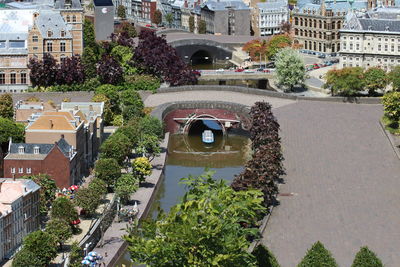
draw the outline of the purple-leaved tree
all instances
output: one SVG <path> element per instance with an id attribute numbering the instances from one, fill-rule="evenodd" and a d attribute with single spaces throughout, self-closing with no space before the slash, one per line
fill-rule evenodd
<path id="1" fill-rule="evenodd" d="M 58 66 L 55 60 L 51 54 L 45 53 L 42 60 L 37 59 L 39 58 L 34 57 L 30 59 L 28 65 L 27 65 L 30 70 L 30 79 L 33 86 L 42 86 L 46 87 L 54 85 L 56 81 Z"/>
<path id="2" fill-rule="evenodd" d="M 118 61 L 113 58 L 112 56 L 105 54 L 104 54 L 102 58 L 99 62 L 97 66 L 97 73 L 99 77 L 101 82 L 104 84 L 111 84 L 116 85 L 122 82 L 123 80 L 123 70 Z"/>
<path id="3" fill-rule="evenodd" d="M 79 56 L 74 56 L 66 58 L 65 59 L 61 64 L 57 73 L 56 81 L 57 79 L 57 84 L 61 85 L 65 84 L 70 85 L 75 84 L 79 84 L 83 83 L 85 79 L 84 68 L 82 64 L 81 59 Z"/>

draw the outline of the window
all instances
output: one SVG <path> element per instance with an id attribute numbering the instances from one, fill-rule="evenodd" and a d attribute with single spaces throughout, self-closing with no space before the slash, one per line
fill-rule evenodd
<path id="1" fill-rule="evenodd" d="M 0 73 L 0 84 L 5 84 L 5 73 Z"/>
<path id="2" fill-rule="evenodd" d="M 25 48 L 25 41 L 23 40 L 12 40 L 14 41 L 9 41 L 10 48 Z"/>
<path id="3" fill-rule="evenodd" d="M 52 52 L 52 44 L 53 43 L 49 42 L 47 44 L 47 50 L 48 52 Z"/>
<path id="4" fill-rule="evenodd" d="M 385 51 L 388 51 L 388 45 L 385 45 Z"/>
<path id="5" fill-rule="evenodd" d="M 350 43 L 350 50 L 353 50 L 353 43 Z"/>
<path id="6" fill-rule="evenodd" d="M 26 168 L 26 172 L 27 174 L 31 174 L 31 168 Z"/>
<path id="7" fill-rule="evenodd" d="M 360 44 L 356 44 L 356 50 L 359 50 L 360 48 Z"/>
<path id="8" fill-rule="evenodd" d="M 39 154 L 39 148 L 40 147 L 36 146 L 34 148 L 34 154 Z"/>
<path id="9" fill-rule="evenodd" d="M 395 48 L 394 50 L 394 45 L 391 45 L 391 52 L 394 52 Z"/>
<path id="10" fill-rule="evenodd" d="M 21 84 L 27 84 L 27 74 L 23 72 L 21 72 L 20 76 L 21 80 Z"/>
<path id="11" fill-rule="evenodd" d="M 66 56 L 65 55 L 61 55 L 60 58 L 61 63 L 64 64 L 65 64 L 66 58 Z"/>
<path id="12" fill-rule="evenodd" d="M 23 173 L 23 168 L 18 168 L 18 170 L 20 174 Z"/>
<path id="13" fill-rule="evenodd" d="M 74 14 L 72 17 L 72 22 L 76 22 L 76 16 Z"/>
<path id="14" fill-rule="evenodd" d="M 11 173 L 14 174 L 15 174 L 15 168 L 11 168 Z"/>
<path id="15" fill-rule="evenodd" d="M 18 153 L 20 154 L 24 154 L 24 147 L 23 146 L 19 146 L 18 149 Z"/>
<path id="16" fill-rule="evenodd" d="M 10 73 L 10 83 L 12 84 L 16 84 L 16 73 Z"/>
<path id="17" fill-rule="evenodd" d="M 65 42 L 60 42 L 60 50 L 61 52 L 65 52 L 66 46 Z"/>
<path id="18" fill-rule="evenodd" d="M 48 31 L 47 33 L 47 37 L 52 37 L 53 34 L 52 31 Z"/>
<path id="19" fill-rule="evenodd" d="M 32 42 L 38 42 L 38 36 L 34 35 L 33 37 L 32 35 Z"/>
<path id="20" fill-rule="evenodd" d="M 378 47 L 378 51 L 381 51 L 381 45 L 379 43 Z"/>
<path id="21" fill-rule="evenodd" d="M 66 17 L 67 22 L 70 22 L 70 16 L 68 14 Z"/>
<path id="22" fill-rule="evenodd" d="M 61 31 L 60 33 L 61 37 L 65 37 L 65 31 Z"/>
<path id="23" fill-rule="evenodd" d="M 4 40 L 0 40 L 0 48 L 5 48 L 6 46 L 6 41 Z"/>

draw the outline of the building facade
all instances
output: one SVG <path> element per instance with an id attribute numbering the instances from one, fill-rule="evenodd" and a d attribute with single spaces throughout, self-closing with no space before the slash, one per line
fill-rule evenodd
<path id="1" fill-rule="evenodd" d="M 110 36 L 114 31 L 114 16 L 116 8 L 114 10 L 114 6 L 112 0 L 93 0 L 94 6 L 94 25 L 95 31 L 96 41 L 101 41 L 110 40 Z"/>
<path id="2" fill-rule="evenodd" d="M 30 233 L 39 229 L 40 224 L 39 217 L 39 211 L 40 187 L 32 181 L 28 179 L 22 179 L 0 178 L 0 236 L 1 240 L 0 245 L 0 261 L 10 258 L 22 243 L 23 238 Z"/>
<path id="3" fill-rule="evenodd" d="M 210 0 L 203 5 L 201 9 L 201 19 L 206 22 L 206 33 L 220 35 L 250 35 L 250 8 L 241 1 L 224 1 L 218 2 Z"/>
<path id="4" fill-rule="evenodd" d="M 361 67 L 365 68 L 372 67 L 380 67 L 385 70 L 389 71 L 400 64 L 400 20 L 396 19 L 400 16 L 400 8 L 385 9 L 387 8 L 368 13 L 358 17 L 355 13 L 350 13 L 346 18 L 345 24 L 343 28 L 340 32 L 341 36 L 341 46 L 339 67 Z"/>
<path id="5" fill-rule="evenodd" d="M 342 0 L 330 1 L 332 0 L 319 2 L 318 0 L 313 3 L 308 3 L 293 10 L 293 16 L 294 42 L 300 44 L 304 49 L 326 54 L 336 55 L 340 50 L 340 35 L 339 30 L 342 28 L 345 16 L 350 9 L 359 10 L 366 9 L 367 5 L 367 2 L 355 2 L 351 4 L 347 1 Z"/>
<path id="6" fill-rule="evenodd" d="M 9 151 L 7 155 L 4 159 L 4 176 L 19 178 L 23 176 L 27 176 L 41 174 L 47 174 L 55 181 L 58 188 L 62 189 L 67 188 L 76 182 L 78 176 L 76 167 L 77 162 L 75 149 L 67 143 L 63 137 L 57 142 L 50 144 L 15 143 L 9 142 Z"/>
<path id="7" fill-rule="evenodd" d="M 282 25 L 288 21 L 289 17 L 288 0 L 276 0 L 272 1 L 260 3 L 257 4 L 258 21 L 258 25 L 260 36 L 264 36 L 282 33 Z"/>

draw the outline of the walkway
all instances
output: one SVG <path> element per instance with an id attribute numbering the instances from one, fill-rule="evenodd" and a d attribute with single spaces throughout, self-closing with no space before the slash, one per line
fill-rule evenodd
<path id="1" fill-rule="evenodd" d="M 378 122 L 382 114 L 381 105 L 362 105 L 301 101 L 274 110 L 282 129 L 281 133 L 287 174 L 285 182 L 280 188 L 281 193 L 296 193 L 292 197 L 280 196 L 281 205 L 274 209 L 263 241 L 275 254 L 282 267 L 292 267 L 297 265 L 313 243 L 319 240 L 332 252 L 339 265 L 345 267 L 350 266 L 355 255 L 361 246 L 369 246 L 383 261 L 386 267 L 399 266 L 400 258 L 398 251 L 400 244 L 400 232 L 398 228 L 400 224 L 400 164 L 393 151 Z"/>

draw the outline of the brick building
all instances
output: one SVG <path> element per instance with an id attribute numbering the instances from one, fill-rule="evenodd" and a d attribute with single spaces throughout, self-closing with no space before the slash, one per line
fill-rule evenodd
<path id="1" fill-rule="evenodd" d="M 39 229 L 39 194 L 40 187 L 32 181 L 27 179 L 20 179 L 0 178 L 0 257 L 0 261 L 10 258 L 16 250 L 22 243 L 23 238 L 28 234 Z"/>

